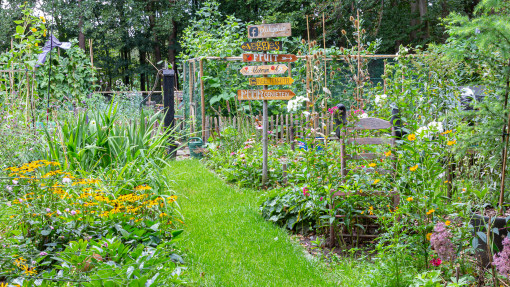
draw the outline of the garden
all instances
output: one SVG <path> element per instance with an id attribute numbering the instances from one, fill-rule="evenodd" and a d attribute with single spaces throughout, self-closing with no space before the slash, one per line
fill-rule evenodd
<path id="1" fill-rule="evenodd" d="M 13 11 L 9 40 L 0 57 L 0 286 L 425 286 L 510 286 L 510 200 L 508 168 L 510 129 L 510 1 L 478 0 L 469 12 L 454 1 L 403 1 L 406 5 L 374 0 L 355 6 L 329 1 L 319 4 L 299 2 L 311 13 L 272 11 L 265 1 L 253 1 L 258 10 L 268 9 L 267 15 L 254 18 L 224 1 L 181 1 L 147 4 L 129 0 L 108 9 L 96 1 L 85 0 L 80 4 L 88 9 L 82 16 L 71 8 L 13 1 L 0 6 Z M 408 15 L 415 28 L 409 31 L 411 42 L 395 37 L 377 37 L 383 17 L 396 16 L 398 4 L 415 10 Z M 67 12 L 81 23 L 73 34 L 67 30 Z M 429 14 L 415 19 L 416 5 L 429 5 Z M 94 31 L 112 19 L 121 19 L 99 35 Z M 136 46 L 138 37 L 151 37 L 150 44 Z M 83 36 L 94 38 L 97 48 L 90 39 L 87 48 Z M 173 29 L 170 35 L 163 31 L 166 24 Z"/>

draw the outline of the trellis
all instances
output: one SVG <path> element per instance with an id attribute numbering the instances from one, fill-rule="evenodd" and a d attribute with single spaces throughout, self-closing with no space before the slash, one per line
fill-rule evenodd
<path id="1" fill-rule="evenodd" d="M 217 116 L 206 116 L 206 96 L 204 90 L 204 68 L 207 61 L 219 61 L 227 63 L 227 78 L 230 72 L 238 73 L 242 66 L 247 65 L 240 57 L 205 57 L 188 59 L 182 63 L 182 88 L 184 105 L 183 110 L 183 117 L 191 134 L 200 134 L 205 141 L 214 133 L 219 134 L 222 128 L 226 124 L 238 126 L 240 121 L 239 117 L 222 117 L 219 112 Z M 373 85 L 380 84 L 386 86 L 382 77 L 385 70 L 386 61 L 393 61 L 398 55 L 342 55 L 331 57 L 320 57 L 327 64 L 324 73 L 324 77 L 327 81 L 327 86 L 334 98 L 345 94 L 344 91 L 349 84 L 347 79 L 334 76 L 339 66 L 345 67 L 344 57 L 371 59 L 367 67 L 375 76 L 370 78 Z M 297 94 L 305 94 L 313 88 L 314 83 L 311 79 L 312 61 L 316 58 L 312 55 L 298 55 L 298 61 L 288 64 L 288 77 L 292 77 L 295 81 L 290 88 Z M 293 115 L 273 115 L 270 119 L 270 126 L 276 126 L 278 132 L 275 140 L 288 139 L 289 135 L 282 132 L 303 123 L 295 121 Z M 323 132 L 332 131 L 333 121 L 331 117 L 325 114 L 321 118 L 329 118 L 320 127 L 326 126 Z M 253 122 L 260 120 L 258 115 L 253 115 Z M 241 86 L 242 82 L 236 84 Z M 249 104 L 251 113 L 251 103 Z M 359 74 L 359 65 L 357 73 Z"/>

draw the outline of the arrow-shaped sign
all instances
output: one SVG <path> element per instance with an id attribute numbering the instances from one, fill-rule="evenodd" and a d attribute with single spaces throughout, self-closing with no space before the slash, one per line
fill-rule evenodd
<path id="1" fill-rule="evenodd" d="M 278 23 L 276 24 L 272 24 L 252 25 L 248 26 L 248 38 L 261 38 L 278 37 L 282 37 L 291 36 L 291 23 Z"/>
<path id="2" fill-rule="evenodd" d="M 246 66 L 244 67 L 240 70 L 241 74 L 246 75 L 254 75 L 275 74 L 280 74 L 285 73 L 288 69 L 286 65 L 276 64 L 278 65 L 272 65 L 250 66 Z"/>
<path id="3" fill-rule="evenodd" d="M 243 54 L 243 62 L 294 62 L 298 59 L 295 55 L 289 54 Z"/>
<path id="4" fill-rule="evenodd" d="M 292 78 L 288 77 L 274 77 L 272 78 L 262 77 L 260 78 L 250 78 L 249 81 L 250 85 L 289 85 L 293 83 L 294 81 Z"/>
<path id="5" fill-rule="evenodd" d="M 237 95 L 238 93 L 238 100 L 288 100 L 292 99 L 296 94 L 290 90 L 238 90 Z"/>

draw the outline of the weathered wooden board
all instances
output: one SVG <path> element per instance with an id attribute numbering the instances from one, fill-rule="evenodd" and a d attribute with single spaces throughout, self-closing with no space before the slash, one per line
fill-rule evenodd
<path id="1" fill-rule="evenodd" d="M 296 55 L 290 54 L 243 54 L 243 62 L 295 62 L 297 59 Z"/>
<path id="2" fill-rule="evenodd" d="M 292 99 L 296 94 L 290 90 L 238 90 L 238 100 L 288 100 Z"/>
<path id="3" fill-rule="evenodd" d="M 294 81 L 292 78 L 288 77 L 276 77 L 272 78 L 262 77 L 260 78 L 250 78 L 249 81 L 250 85 L 289 85 L 293 83 Z"/>
<path id="4" fill-rule="evenodd" d="M 288 69 L 286 65 L 276 64 L 278 65 L 269 65 L 251 66 L 247 66 L 243 67 L 240 71 L 241 74 L 246 75 L 255 75 L 276 74 L 280 74 L 285 73 Z"/>
<path id="5" fill-rule="evenodd" d="M 291 36 L 291 23 L 275 23 L 277 24 L 272 24 L 252 25 L 248 26 L 248 38 L 252 39 L 257 38 L 283 37 Z"/>
<path id="6" fill-rule="evenodd" d="M 280 41 L 260 41 L 258 42 L 245 42 L 241 47 L 243 50 L 248 51 L 278 51 L 282 50 L 282 42 Z"/>

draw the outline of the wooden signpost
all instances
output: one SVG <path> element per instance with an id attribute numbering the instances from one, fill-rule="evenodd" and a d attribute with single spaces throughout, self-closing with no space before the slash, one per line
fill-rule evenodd
<path id="1" fill-rule="evenodd" d="M 291 100 L 296 95 L 290 90 L 268 90 L 266 85 L 281 85 L 292 84 L 294 80 L 290 77 L 274 78 L 267 78 L 266 75 L 271 74 L 281 74 L 288 70 L 287 65 L 275 65 L 245 66 L 239 71 L 244 75 L 263 75 L 263 78 L 254 78 L 250 79 L 250 85 L 263 85 L 263 90 L 238 90 L 238 100 L 263 100 L 263 132 L 262 130 L 263 140 L 262 184 L 265 188 L 268 178 L 268 100 Z M 269 55 L 266 51 L 278 51 L 282 50 L 282 41 L 260 41 L 258 42 L 246 42 L 240 47 L 246 51 L 252 51 L 263 52 L 263 54 L 243 54 L 243 62 L 293 62 L 297 59 L 295 55 Z M 291 27 L 290 23 L 266 24 L 248 26 L 248 38 L 252 39 L 291 36 Z"/>
<path id="2" fill-rule="evenodd" d="M 243 67 L 240 71 L 241 74 L 246 75 L 256 75 L 277 74 L 281 74 L 285 73 L 288 69 L 286 65 L 282 65 L 276 64 L 278 65 L 269 65 L 251 66 L 247 66 Z"/>
<path id="3" fill-rule="evenodd" d="M 237 95 L 238 93 L 238 100 L 288 100 L 292 99 L 296 94 L 290 90 L 238 90 Z"/>
<path id="4" fill-rule="evenodd" d="M 289 85 L 293 83 L 294 81 L 292 78 L 288 77 L 274 77 L 272 78 L 262 77 L 260 78 L 250 78 L 249 81 L 250 85 Z"/>
<path id="5" fill-rule="evenodd" d="M 282 48 L 282 42 L 280 41 L 262 41 L 258 42 L 245 42 L 241 47 L 243 50 L 248 51 L 260 51 L 258 52 L 265 51 L 280 51 Z"/>
<path id="6" fill-rule="evenodd" d="M 276 24 L 272 24 L 252 25 L 248 26 L 248 38 L 252 39 L 259 38 L 282 37 L 291 36 L 291 27 L 290 23 L 278 23 Z"/>
<path id="7" fill-rule="evenodd" d="M 294 62 L 298 59 L 295 55 L 289 54 L 243 54 L 243 62 Z"/>

